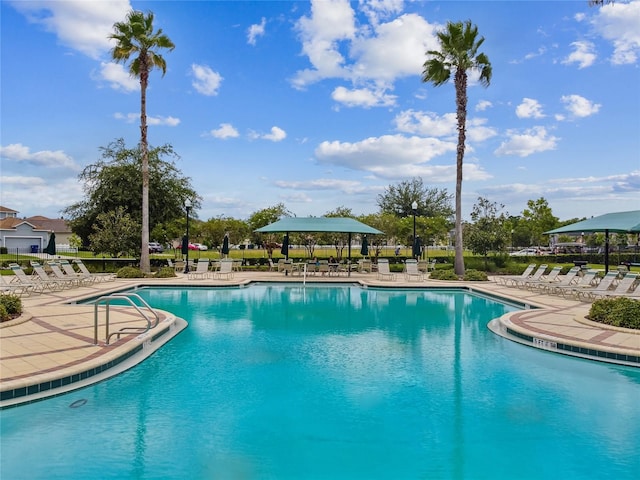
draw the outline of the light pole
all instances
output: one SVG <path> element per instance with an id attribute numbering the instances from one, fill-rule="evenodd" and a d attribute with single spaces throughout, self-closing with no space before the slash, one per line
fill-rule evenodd
<path id="1" fill-rule="evenodd" d="M 411 207 L 412 207 L 413 217 L 413 242 L 412 253 L 413 258 L 416 258 L 417 254 L 416 249 L 417 244 L 416 241 L 416 216 L 418 205 L 416 201 L 413 201 Z"/>
<path id="2" fill-rule="evenodd" d="M 192 202 L 188 199 L 185 201 L 186 217 L 186 247 L 187 245 L 186 254 L 186 259 L 184 273 L 187 274 L 189 273 L 189 218 L 189 214 L 192 207 Z"/>

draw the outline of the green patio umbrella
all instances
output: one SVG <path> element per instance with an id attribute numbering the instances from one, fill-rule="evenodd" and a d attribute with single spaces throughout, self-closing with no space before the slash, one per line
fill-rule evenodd
<path id="1" fill-rule="evenodd" d="M 182 239 L 181 252 L 183 255 L 187 255 L 188 253 L 188 238 L 185 234 Z"/>
<path id="2" fill-rule="evenodd" d="M 225 235 L 223 241 L 221 252 L 224 255 L 228 255 L 229 253 L 229 240 L 228 235 Z"/>
<path id="3" fill-rule="evenodd" d="M 364 237 L 363 235 L 361 250 L 360 252 L 362 256 L 366 256 L 365 257 L 369 255 L 368 242 L 366 235 Z"/>
<path id="4" fill-rule="evenodd" d="M 416 235 L 413 245 L 413 249 L 412 253 L 414 258 L 419 258 L 421 254 L 421 242 L 420 237 Z"/>
<path id="5" fill-rule="evenodd" d="M 55 255 L 56 253 L 55 233 L 53 232 L 52 232 L 49 237 L 49 241 L 45 249 L 44 248 L 44 253 L 46 253 L 50 255 Z"/>
<path id="6" fill-rule="evenodd" d="M 288 261 L 289 245 L 289 238 L 288 233 L 283 237 L 283 241 L 281 249 L 281 254 L 285 256 L 285 257 Z"/>

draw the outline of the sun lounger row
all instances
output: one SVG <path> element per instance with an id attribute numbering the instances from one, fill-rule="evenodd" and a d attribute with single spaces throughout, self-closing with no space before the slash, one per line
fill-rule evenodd
<path id="1" fill-rule="evenodd" d="M 46 272 L 44 266 L 35 261 L 31 262 L 33 274 L 29 277 L 20 265 L 15 263 L 10 264 L 10 268 L 13 274 L 11 280 L 3 279 L 2 291 L 26 296 L 35 293 L 55 292 L 70 288 L 91 284 L 95 282 L 110 281 L 116 280 L 114 274 L 91 274 L 81 260 L 74 261 L 79 269 L 77 273 L 67 259 L 48 262 L 47 265 L 52 274 Z"/>
<path id="2" fill-rule="evenodd" d="M 617 296 L 640 297 L 640 290 L 637 286 L 639 274 L 633 273 L 608 272 L 604 277 L 600 278 L 596 270 L 589 270 L 582 275 L 579 267 L 573 267 L 564 275 L 560 275 L 561 267 L 554 267 L 550 272 L 546 273 L 548 267 L 545 263 L 536 268 L 535 264 L 531 264 L 521 276 L 497 277 L 497 283 L 505 286 L 561 296 L 583 301 L 590 301 L 609 296 Z"/>

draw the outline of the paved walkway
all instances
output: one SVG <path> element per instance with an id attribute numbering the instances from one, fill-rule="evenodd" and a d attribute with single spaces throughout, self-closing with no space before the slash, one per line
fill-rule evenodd
<path id="1" fill-rule="evenodd" d="M 23 297 L 24 314 L 20 319 L 0 324 L 0 408 L 6 407 L 60 393 L 108 378 L 141 362 L 186 327 L 186 323 L 167 312 L 160 312 L 159 326 L 145 334 L 135 331 L 124 334 L 120 339 L 112 338 L 108 346 L 105 342 L 105 322 L 103 309 L 99 316 L 98 341 L 95 345 L 94 306 L 71 304 L 78 300 L 122 290 L 139 284 L 152 285 L 225 285 L 245 283 L 252 281 L 301 282 L 301 277 L 272 272 L 237 272 L 233 280 L 189 280 L 182 274 L 172 279 L 117 280 L 48 294 Z M 317 276 L 307 277 L 308 282 L 360 282 L 372 286 L 429 286 L 466 287 L 481 293 L 499 296 L 537 308 L 516 311 L 492 322 L 490 328 L 495 332 L 512 340 L 536 347 L 568 354 L 640 367 L 640 332 L 601 326 L 585 320 L 589 304 L 502 286 L 494 282 L 446 282 L 433 280 L 406 282 L 401 274 L 395 281 L 379 281 L 374 274 L 353 273 L 350 278 Z M 143 328 L 147 322 L 129 308 L 110 307 L 110 332 L 122 328 Z"/>

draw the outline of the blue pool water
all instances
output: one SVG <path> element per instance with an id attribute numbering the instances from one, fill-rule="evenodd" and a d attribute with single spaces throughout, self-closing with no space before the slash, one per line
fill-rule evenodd
<path id="1" fill-rule="evenodd" d="M 261 284 L 245 288 L 203 289 L 144 289 L 137 292 L 151 304 L 187 319 L 189 327 L 144 363 L 108 381 L 62 396 L 1 412 L 1 479 L 183 479 L 237 478 L 242 479 L 351 479 L 396 478 L 456 479 L 637 478 L 640 470 L 640 370 L 562 356 L 519 345 L 492 334 L 486 327 L 487 321 L 517 308 L 459 291 L 365 289 L 355 286 L 289 286 Z"/>

